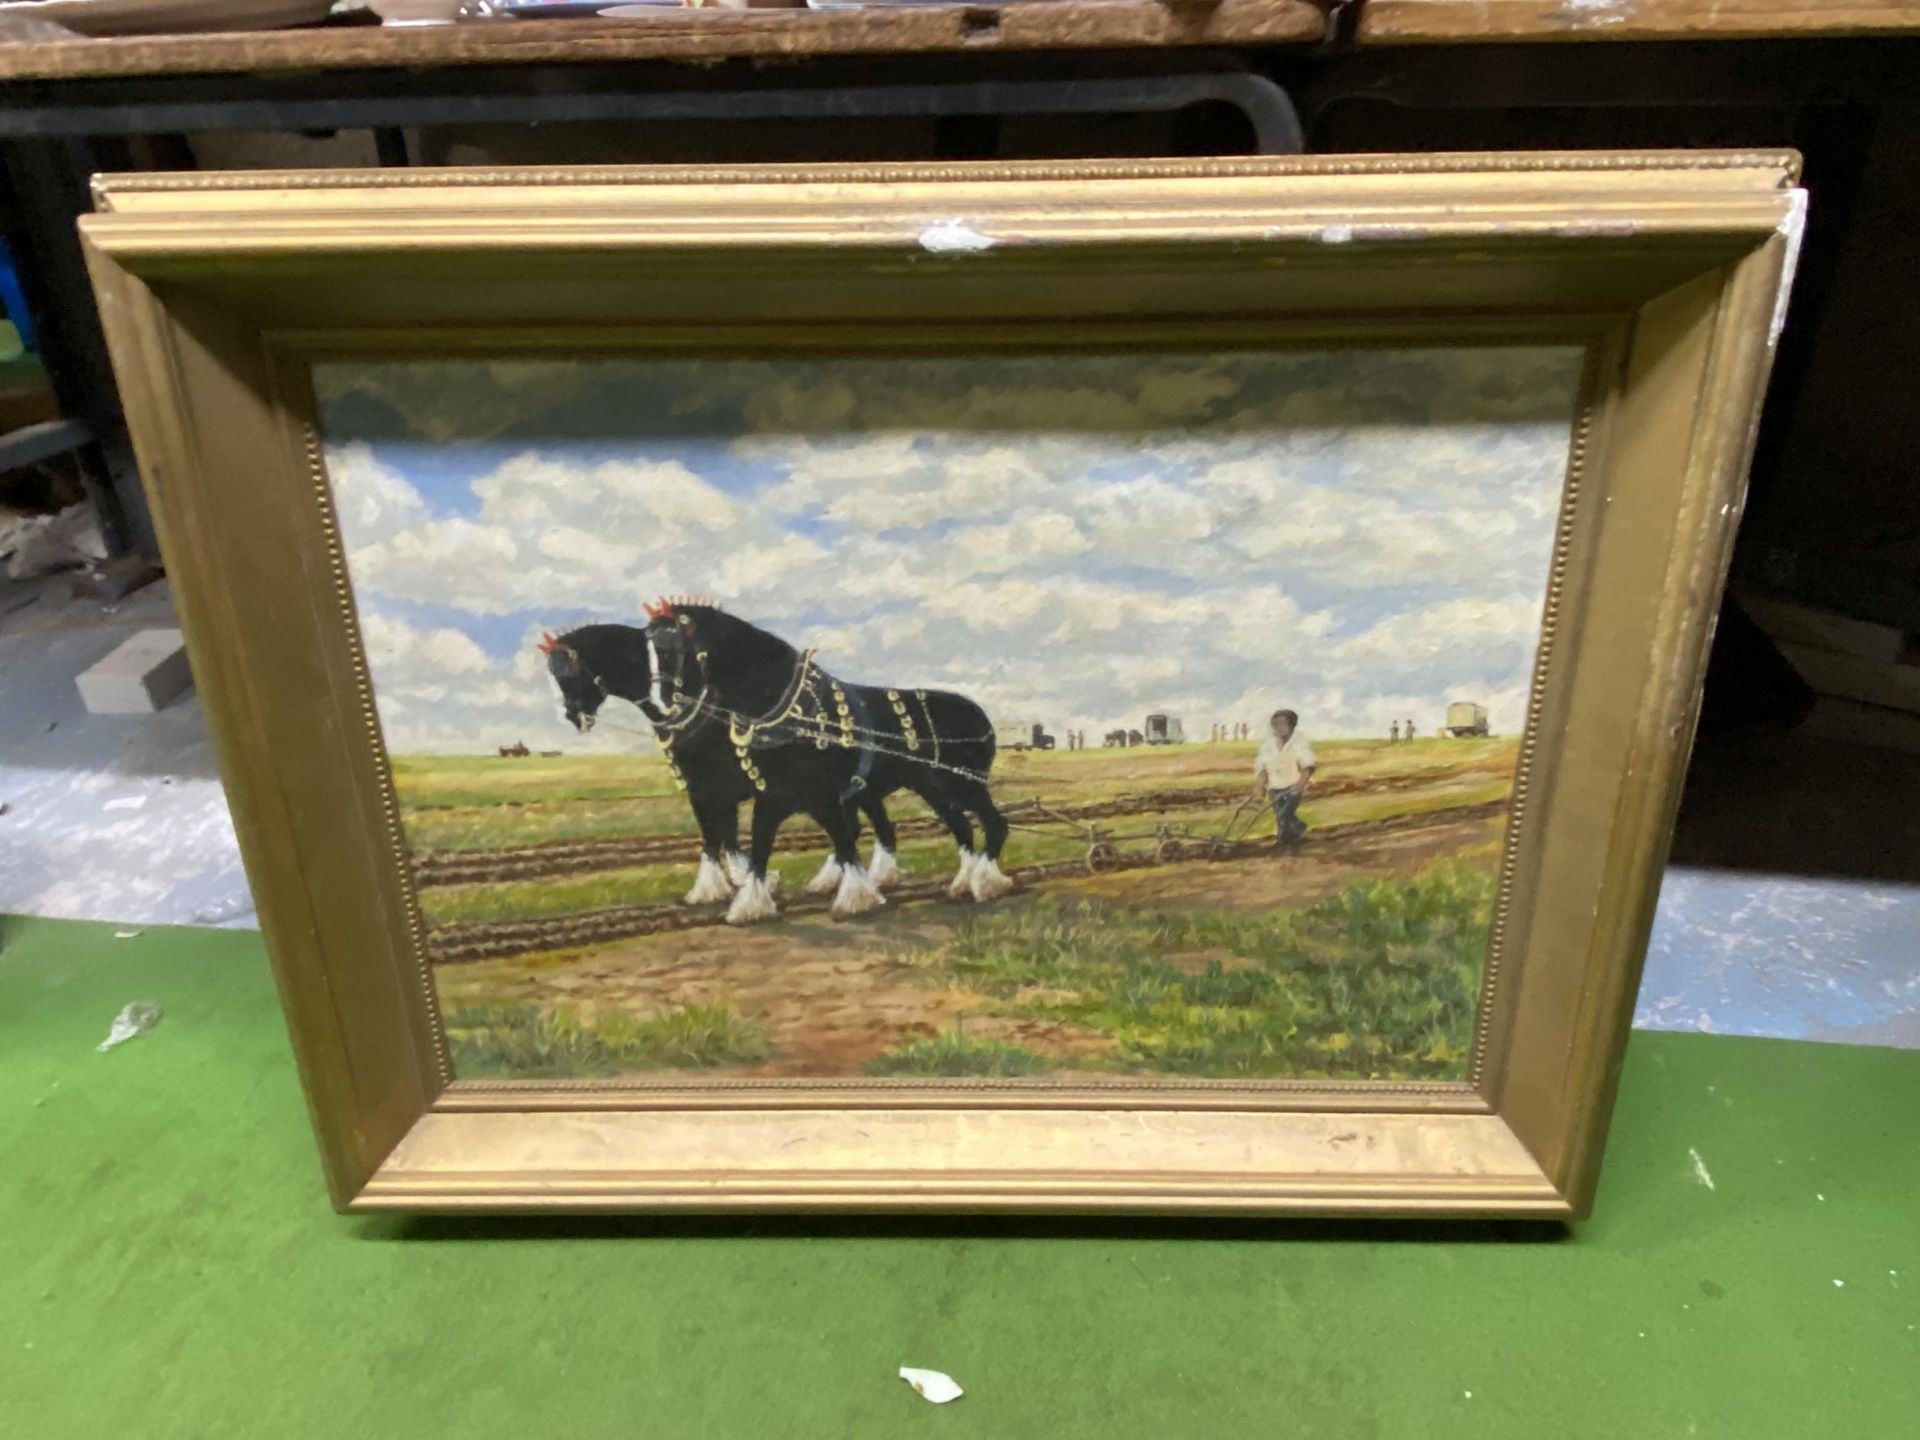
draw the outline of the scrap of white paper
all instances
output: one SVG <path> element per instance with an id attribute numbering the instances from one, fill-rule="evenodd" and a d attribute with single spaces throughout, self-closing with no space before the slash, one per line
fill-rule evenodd
<path id="1" fill-rule="evenodd" d="M 96 1049 L 104 1052 L 148 1032 L 159 1022 L 162 1012 L 159 1004 L 152 1002 L 132 1002 L 125 1006 L 114 1019 L 108 1036 Z"/>
<path id="2" fill-rule="evenodd" d="M 108 800 L 102 807 L 104 811 L 136 810 L 141 808 L 145 805 L 147 796 L 142 795 L 131 795 Z"/>
<path id="3" fill-rule="evenodd" d="M 899 1377 L 909 1383 L 918 1394 L 931 1403 L 944 1404 L 960 1397 L 964 1392 L 952 1377 L 940 1371 L 904 1366 L 899 1369 Z"/>

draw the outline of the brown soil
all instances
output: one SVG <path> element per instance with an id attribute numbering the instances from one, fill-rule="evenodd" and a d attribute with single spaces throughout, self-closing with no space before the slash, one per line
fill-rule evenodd
<path id="1" fill-rule="evenodd" d="M 482 962 L 439 973 L 443 1004 L 476 1001 L 571 1005 L 586 1013 L 622 1008 L 643 1012 L 722 1000 L 767 1027 L 778 1062 L 728 1075 L 857 1076 L 866 1060 L 914 1035 L 933 1035 L 950 1026 L 972 997 L 925 989 L 912 983 L 910 968 L 890 957 L 937 910 L 965 911 L 956 904 L 874 917 L 866 922 L 845 924 L 810 917 L 757 928 L 708 927 L 610 944 L 589 957 L 557 969 L 511 960 Z"/>
<path id="2" fill-rule="evenodd" d="M 977 911 L 972 903 L 940 901 L 898 907 L 850 924 L 806 914 L 750 930 L 716 925 L 614 942 L 579 958 L 530 957 L 489 960 L 438 970 L 443 1004 L 504 1003 L 571 1006 L 585 1013 L 622 1008 L 642 1012 L 722 1000 L 766 1026 L 776 1057 L 765 1066 L 704 1073 L 735 1078 L 771 1076 L 824 1078 L 859 1076 L 869 1059 L 915 1036 L 937 1036 L 963 1015 L 969 1036 L 1001 1039 L 1049 1055 L 1091 1054 L 1109 1046 L 1108 1037 L 1066 1023 L 971 1014 L 977 996 L 924 987 L 895 955 L 908 946 L 937 944 L 947 929 Z M 1405 875 L 1444 855 L 1489 846 L 1501 822 L 1483 816 L 1403 830 L 1311 840 L 1288 858 L 1203 861 L 1041 882 L 1000 904 L 1014 906 L 1043 891 L 1100 896 L 1125 903 L 1246 911 L 1312 903 L 1363 876 Z"/>

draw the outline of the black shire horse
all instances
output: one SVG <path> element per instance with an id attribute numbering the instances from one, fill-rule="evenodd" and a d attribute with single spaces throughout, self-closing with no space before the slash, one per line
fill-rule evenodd
<path id="1" fill-rule="evenodd" d="M 767 872 L 776 833 L 794 813 L 806 813 L 828 833 L 834 852 L 807 889 L 835 892 L 834 914 L 845 917 L 883 906 L 882 886 L 897 876 L 895 834 L 883 800 L 902 787 L 920 795 L 949 828 L 961 855 L 950 893 L 987 902 L 1013 889 L 998 863 L 1009 830 L 986 788 L 996 746 L 991 725 L 978 704 L 951 692 L 889 689 L 843 683 L 781 639 L 704 601 L 677 598 L 648 605 L 648 626 L 590 625 L 541 642 L 571 723 L 584 732 L 608 696 L 629 700 L 644 712 L 689 798 L 702 834 L 702 861 L 689 904 L 733 898 L 726 919 L 735 924 L 772 918 L 779 913 Z M 737 847 L 738 805 L 753 800 L 751 856 L 742 867 Z M 877 841 L 871 871 L 858 863 L 859 813 L 873 821 Z M 971 815 L 981 821 L 985 846 L 976 852 Z"/>
<path id="2" fill-rule="evenodd" d="M 565 719 L 583 733 L 592 728 L 600 706 L 609 697 L 632 701 L 650 721 L 678 785 L 687 795 L 701 835 L 701 857 L 693 886 L 683 899 L 691 906 L 732 901 L 751 873 L 738 841 L 738 806 L 757 794 L 730 743 L 724 717 L 695 707 L 671 681 L 659 663 L 648 630 L 617 624 L 594 624 L 555 637 L 546 634 L 539 646 L 562 692 Z M 876 887 L 897 883 L 899 872 L 893 854 L 895 830 L 878 797 L 863 796 L 862 808 L 873 818 L 877 840 L 869 878 Z M 841 875 L 837 860 L 830 860 L 807 889 L 836 892 Z M 769 883 L 777 888 L 777 872 Z"/>

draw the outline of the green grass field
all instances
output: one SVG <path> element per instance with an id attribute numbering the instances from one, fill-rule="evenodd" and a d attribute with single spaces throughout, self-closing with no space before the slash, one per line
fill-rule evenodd
<path id="1" fill-rule="evenodd" d="M 615 755 L 533 757 L 472 756 L 395 756 L 391 762 L 396 789 L 404 809 L 510 805 L 531 802 L 547 803 L 674 795 L 671 775 L 658 758 Z"/>
<path id="2" fill-rule="evenodd" d="M 930 987 L 965 991 L 981 997 L 983 1013 L 1066 1022 L 1112 1037 L 1112 1047 L 1083 1066 L 1220 1078 L 1455 1078 L 1467 1053 L 1491 921 L 1494 875 L 1487 868 L 1443 861 L 1406 880 L 1364 880 L 1323 902 L 1253 915 L 1145 910 L 1049 895 L 1018 911 L 988 912 L 958 926 L 941 943 L 899 956 Z M 985 1067 L 962 1036 L 881 1056 L 876 1073 L 1016 1073 Z M 990 1045 L 986 1066 L 1005 1063 Z"/>
<path id="3" fill-rule="evenodd" d="M 496 850 L 581 840 L 613 839 L 694 832 L 685 797 L 671 789 L 664 795 L 608 800 L 536 801 L 512 805 L 494 803 L 433 809 L 403 810 L 403 824 L 410 846 L 422 851 Z"/>
<path id="4" fill-rule="evenodd" d="M 796 994 L 826 1012 L 887 1013 L 891 1027 L 826 1074 L 1011 1077 L 1057 1071 L 1232 1078 L 1458 1079 L 1464 1071 L 1489 931 L 1501 826 L 1487 820 L 1367 869 L 1341 847 L 1308 849 L 1323 878 L 1297 881 L 1258 858 L 1182 871 L 1060 876 L 992 907 L 934 905 L 902 908 L 898 925 L 781 929 L 782 946 L 753 948 L 765 935 L 718 926 L 618 944 L 547 953 L 443 972 L 449 1042 L 461 1077 L 571 1078 L 690 1069 L 779 1073 L 812 1043 Z M 695 833 L 686 801 L 655 758 L 404 758 L 395 768 L 409 835 L 417 848 L 476 851 L 591 838 Z M 1152 809 L 1093 820 L 1129 853 L 1150 853 L 1160 826 L 1186 837 L 1267 837 L 1273 823 L 1263 804 L 1235 810 L 1251 780 L 1252 744 L 1008 755 L 996 767 L 998 797 L 1064 806 L 1154 795 Z M 1301 813 L 1316 830 L 1470 807 L 1506 797 L 1518 744 L 1507 741 L 1322 742 L 1320 781 Z M 536 919 L 681 898 L 693 879 L 688 855 L 623 868 L 417 889 L 430 927 Z M 1018 816 L 1005 861 L 1016 866 L 1086 858 L 1088 836 L 1074 824 L 1023 828 Z M 819 841 L 773 857 L 785 895 L 797 894 L 828 855 L 824 837 L 799 818 L 787 830 Z M 903 839 L 896 858 L 910 877 L 945 877 L 955 866 L 951 839 L 934 834 Z M 646 980 L 654 972 L 701 977 L 713 963 L 735 965 L 718 989 Z M 689 970 L 674 959 L 701 934 L 711 960 Z M 889 807 L 901 821 L 926 812 L 904 795 Z M 1133 877 L 1165 873 L 1150 894 Z"/>
<path id="5" fill-rule="evenodd" d="M 765 1057 L 769 1046 L 763 1028 L 724 1005 L 690 1005 L 638 1017 L 617 1010 L 586 1018 L 574 1009 L 505 1004 L 463 1007 L 445 1012 L 443 1020 L 457 1073 L 465 1079 L 591 1078 L 635 1072 L 751 1064 Z"/>

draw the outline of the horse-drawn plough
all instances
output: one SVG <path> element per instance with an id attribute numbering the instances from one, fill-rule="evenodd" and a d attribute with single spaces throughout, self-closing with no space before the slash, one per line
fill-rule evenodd
<path id="1" fill-rule="evenodd" d="M 1193 822 L 1160 821 L 1136 829 L 1116 828 L 1088 817 L 1082 812 L 1054 808 L 1037 798 L 1002 806 L 1002 814 L 1012 829 L 1046 836 L 1073 835 L 1085 845 L 1083 863 L 1089 875 L 1118 868 L 1129 853 L 1150 858 L 1153 864 L 1169 864 L 1186 860 L 1229 858 L 1253 832 L 1266 808 L 1257 796 L 1242 798 L 1223 827 L 1215 832 L 1197 829 Z"/>

